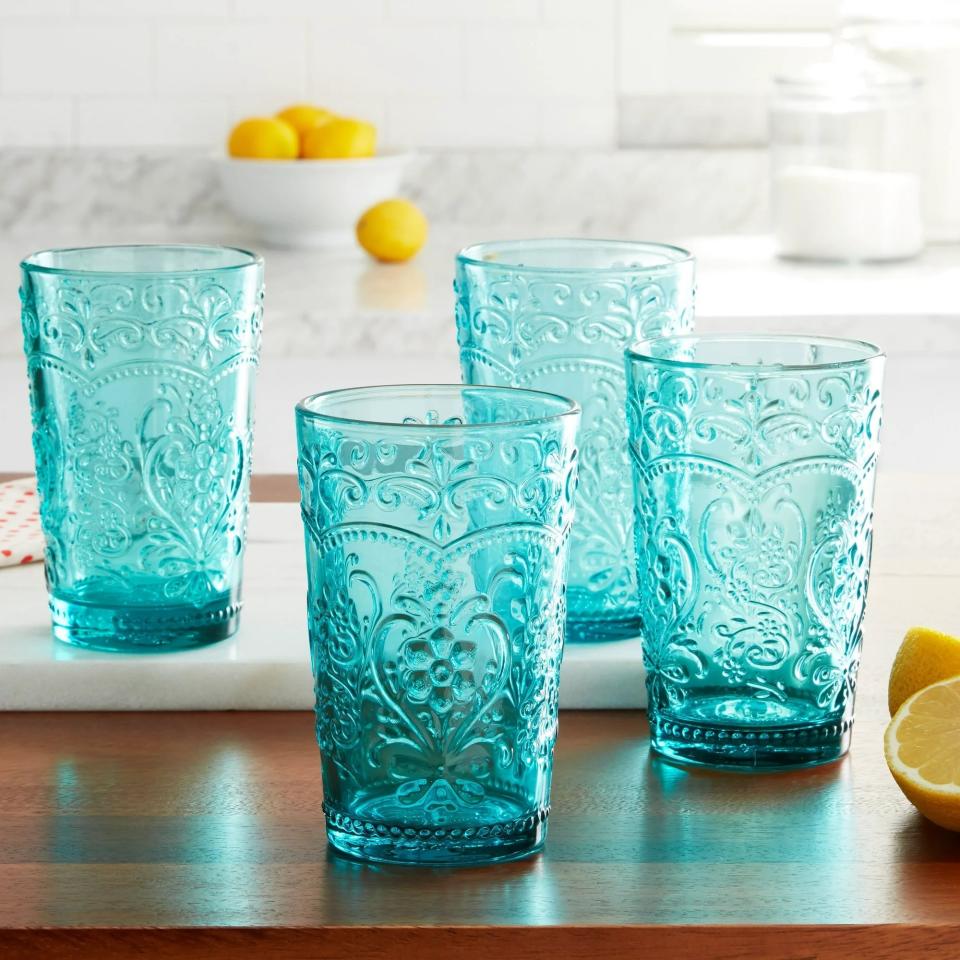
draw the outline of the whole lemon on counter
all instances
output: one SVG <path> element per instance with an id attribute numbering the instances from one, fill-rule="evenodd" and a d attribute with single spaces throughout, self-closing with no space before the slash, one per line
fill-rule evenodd
<path id="1" fill-rule="evenodd" d="M 960 638 L 923 627 L 915 627 L 908 630 L 898 651 L 891 669 L 888 687 L 888 707 L 891 717 L 909 697 L 931 684 L 953 677 L 960 676 Z"/>
<path id="2" fill-rule="evenodd" d="M 424 245 L 428 231 L 428 224 L 424 215 L 414 204 L 402 199 L 389 199 L 372 206 L 361 216 L 356 225 L 356 237 L 362 248 L 376 259 L 385 262 L 401 262 L 412 258 Z"/>
<path id="3" fill-rule="evenodd" d="M 297 132 L 301 140 L 301 153 L 303 139 L 307 132 L 335 119 L 335 114 L 326 109 L 309 104 L 294 104 L 276 113 L 277 118 L 289 123 Z"/>
<path id="4" fill-rule="evenodd" d="M 299 152 L 299 137 L 295 128 L 284 120 L 273 117 L 255 117 L 243 120 L 234 127 L 230 134 L 228 142 L 228 151 L 230 156 L 238 158 L 279 159 L 295 159 Z"/>
<path id="5" fill-rule="evenodd" d="M 375 155 L 377 127 L 364 121 L 350 118 L 336 118 L 309 130 L 304 134 L 302 146 L 302 156 L 311 159 L 339 159 L 369 157 Z"/>

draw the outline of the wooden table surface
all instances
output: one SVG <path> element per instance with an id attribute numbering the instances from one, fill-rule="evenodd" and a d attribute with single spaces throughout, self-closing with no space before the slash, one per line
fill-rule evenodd
<path id="1" fill-rule="evenodd" d="M 956 536 L 960 489 L 946 477 L 888 477 L 881 485 L 878 533 L 852 755 L 835 764 L 805 772 L 758 776 L 685 771 L 650 757 L 645 716 L 639 712 L 563 712 L 557 749 L 549 837 L 544 854 L 527 861 L 465 871 L 366 866 L 329 853 L 324 840 L 319 762 L 310 715 L 303 713 L 0 713 L 0 958 L 229 958 L 372 958 L 530 957 L 557 960 L 649 958 L 828 960 L 960 958 L 960 837 L 928 824 L 905 802 L 885 767 L 881 746 L 886 672 L 904 628 L 918 619 L 956 631 L 960 568 Z M 296 499 L 293 477 L 254 478 L 255 498 Z M 910 502 L 924 505 L 910 516 L 882 505 Z"/>
<path id="2" fill-rule="evenodd" d="M 0 720 L 0 954 L 5 959 L 51 955 L 98 958 L 142 948 L 144 957 L 238 957 L 248 948 L 260 958 L 402 956 L 449 958 L 451 950 L 482 956 L 635 957 L 642 950 L 657 958 L 814 957 L 960 957 L 960 838 L 926 823 L 905 804 L 887 772 L 876 744 L 879 722 L 863 724 L 852 756 L 833 765 L 801 773 L 759 776 L 687 772 L 649 757 L 646 721 L 642 712 L 564 712 L 557 751 L 549 835 L 545 853 L 529 861 L 461 870 L 366 866 L 329 853 L 324 840 L 318 755 L 309 714 L 299 713 L 172 713 L 6 714 Z"/>

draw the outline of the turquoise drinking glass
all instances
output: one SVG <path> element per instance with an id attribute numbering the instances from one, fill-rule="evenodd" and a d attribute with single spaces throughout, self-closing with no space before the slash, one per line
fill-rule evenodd
<path id="1" fill-rule="evenodd" d="M 253 387 L 261 334 L 262 260 L 247 251 L 219 247 L 142 245 L 49 250 L 28 256 L 21 264 L 22 329 L 27 362 L 41 521 L 46 542 L 45 563 L 54 637 L 79 646 L 113 651 L 152 652 L 200 646 L 232 635 L 238 623 L 252 440 Z"/>
<path id="2" fill-rule="evenodd" d="M 694 260 L 685 250 L 657 243 L 551 239 L 477 244 L 457 256 L 455 285 L 457 327 L 463 382 L 537 388 L 569 395 L 582 405 L 577 520 L 572 532 L 568 593 L 568 639 L 575 641 L 607 640 L 638 635 L 639 607 L 633 550 L 632 501 L 627 445 L 623 356 L 626 346 L 638 338 L 692 330 L 694 303 Z"/>
<path id="3" fill-rule="evenodd" d="M 578 408 L 571 400 L 535 391 L 437 385 L 358 388 L 317 395 L 301 401 L 296 410 L 300 481 L 308 576 L 308 625 L 316 698 L 316 734 L 321 751 L 327 836 L 338 850 L 369 860 L 430 864 L 476 863 L 518 858 L 537 851 L 545 841 L 564 629 L 564 589 L 575 480 Z"/>
<path id="4" fill-rule="evenodd" d="M 881 417 L 882 354 L 873 344 L 815 337 L 707 336 L 661 338 L 639 343 L 627 353 L 628 406 L 636 506 L 636 535 L 651 739 L 654 750 L 667 757 L 694 764 L 759 769 L 823 763 L 843 755 L 849 748 L 871 554 L 874 485 Z"/>

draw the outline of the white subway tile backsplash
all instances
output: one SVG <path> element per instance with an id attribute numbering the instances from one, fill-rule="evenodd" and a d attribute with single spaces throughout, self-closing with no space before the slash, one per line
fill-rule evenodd
<path id="1" fill-rule="evenodd" d="M 355 25 L 338 21 L 317 21 L 309 24 L 306 48 L 308 87 L 311 91 L 318 91 L 329 100 L 330 95 L 348 91 L 369 95 L 383 91 L 384 58 L 386 50 L 385 30 L 382 23 L 376 22 L 360 32 Z"/>
<path id="2" fill-rule="evenodd" d="M 465 29 L 466 90 L 472 95 L 479 96 L 489 93 L 527 95 L 578 95 L 604 94 L 613 99 L 615 80 L 614 38 L 611 31 L 585 24 L 556 24 L 518 25 L 506 31 L 496 25 L 486 23 Z"/>
<path id="3" fill-rule="evenodd" d="M 220 149 L 226 141 L 230 120 L 226 98 L 144 97 L 96 97 L 77 101 L 74 123 L 74 144 L 81 146 L 200 146 Z"/>
<path id="4" fill-rule="evenodd" d="M 532 98 L 493 96 L 480 98 L 437 96 L 433 97 L 405 97 L 390 101 L 388 109 L 388 121 L 385 139 L 390 146 L 450 149 L 457 146 L 489 148 L 498 148 L 508 144 L 520 147 L 536 146 L 538 135 L 538 103 Z"/>
<path id="5" fill-rule="evenodd" d="M 387 0 L 234 0 L 234 11 L 240 17 L 265 18 L 269 17 L 282 18 L 296 17 L 327 21 L 332 19 L 347 20 L 366 20 L 384 17 Z"/>
<path id="6" fill-rule="evenodd" d="M 540 16 L 546 22 L 567 22 L 571 21 L 588 22 L 596 26 L 610 27 L 614 25 L 618 9 L 618 0 L 540 0 Z M 638 7 L 643 7 L 644 3 L 632 0 Z"/>
<path id="7" fill-rule="evenodd" d="M 537 60 L 537 44 L 538 26 L 530 24 L 517 24 L 506 30 L 500 25 L 485 22 L 464 27 L 464 46 L 465 88 L 467 93 L 475 97 L 509 94 L 521 95 L 535 93 L 538 89 Z"/>
<path id="8" fill-rule="evenodd" d="M 536 32 L 535 44 L 536 58 L 535 71 L 540 91 L 546 94 L 580 96 L 592 94 L 606 94 L 612 98 L 615 92 L 616 72 L 614 35 L 608 30 L 587 24 L 567 25 L 551 25 L 542 25 Z"/>
<path id="9" fill-rule="evenodd" d="M 302 25 L 280 21 L 244 22 L 177 18 L 159 23 L 157 35 L 157 89 L 165 93 L 197 95 L 251 93 L 274 94 L 282 100 L 302 96 L 306 88 L 306 60 Z"/>
<path id="10" fill-rule="evenodd" d="M 425 97 L 406 97 L 391 101 L 389 108 L 389 117 L 386 129 L 383 133 L 385 139 L 395 148 L 422 147 L 428 149 L 446 146 L 460 136 L 462 102 L 459 98 Z"/>
<path id="11" fill-rule="evenodd" d="M 0 17 L 39 17 L 68 16 L 73 10 L 74 0 L 0 0 Z"/>
<path id="12" fill-rule="evenodd" d="M 0 102 L 0 147 L 47 146 L 63 146 L 71 143 L 72 127 L 72 105 L 70 99 L 63 97 L 1 97 Z"/>
<path id="13" fill-rule="evenodd" d="M 644 3 L 620 0 L 616 37 L 617 89 L 622 94 L 668 92 L 668 79 L 671 74 L 671 49 L 667 41 L 670 31 L 670 5 L 663 0 L 653 3 Z"/>
<path id="14" fill-rule="evenodd" d="M 397 19 L 434 20 L 458 19 L 467 21 L 486 20 L 535 20 L 539 13 L 539 0 L 388 0 L 388 8 L 391 16 Z"/>
<path id="15" fill-rule="evenodd" d="M 323 22 L 315 21 L 311 26 L 308 58 L 311 90 L 329 91 L 328 100 L 347 90 L 366 93 L 419 95 L 456 92 L 460 89 L 461 55 L 461 32 L 458 25 L 432 24 L 417 26 L 380 22 L 359 30 L 352 24 L 331 21 Z"/>
<path id="16" fill-rule="evenodd" d="M 458 131 L 458 139 L 444 145 L 450 147 L 459 143 L 466 147 L 486 147 L 501 148 L 508 144 L 515 147 L 533 147 L 537 142 L 538 130 L 537 126 L 538 104 L 534 100 L 515 95 L 503 97 L 463 98 L 459 103 L 460 125 Z"/>
<path id="17" fill-rule="evenodd" d="M 699 131 L 719 127 L 713 112 L 727 113 L 746 96 L 763 97 L 765 77 L 778 65 L 794 66 L 811 54 L 775 44 L 745 57 L 735 45 L 706 45 L 696 31 L 678 29 L 676 0 L 150 0 L 0 0 L 0 145 L 197 146 L 222 143 L 225 128 L 243 116 L 275 112 L 289 103 L 309 98 L 339 112 L 367 118 L 381 127 L 382 144 L 448 148 L 475 146 L 593 148 L 656 144 L 659 130 L 670 144 L 699 143 Z M 687 99 L 689 118 L 663 115 L 659 124 L 646 123 L 647 106 L 679 95 Z M 757 141 L 755 109 L 743 124 L 717 134 L 727 144 Z"/>
<path id="18" fill-rule="evenodd" d="M 542 100 L 539 107 L 539 143 L 544 147 L 610 149 L 617 145 L 618 127 L 618 113 L 614 97 L 553 97 Z"/>
<path id="19" fill-rule="evenodd" d="M 143 21 L 103 21 L 99 23 L 60 21 L 43 23 L 9 19 L 0 24 L 0 95 L 17 94 L 83 95 L 88 94 L 106 94 L 121 91 L 128 93 L 146 93 L 153 89 L 153 37 L 149 26 Z"/>
<path id="20" fill-rule="evenodd" d="M 129 19 L 134 16 L 156 17 L 187 16 L 195 17 L 218 16 L 227 17 L 231 11 L 231 0 L 152 0 L 148 3 L 143 0 L 73 0 L 73 12 L 79 17 L 112 17 L 117 16 Z M 27 5 L 28 0 L 24 0 L 23 5 Z"/>
<path id="21" fill-rule="evenodd" d="M 456 94 L 462 91 L 461 73 L 462 67 L 462 30 L 458 24 L 435 23 L 418 25 L 408 24 L 390 25 L 384 33 L 382 72 L 380 76 L 381 88 L 393 94 Z"/>

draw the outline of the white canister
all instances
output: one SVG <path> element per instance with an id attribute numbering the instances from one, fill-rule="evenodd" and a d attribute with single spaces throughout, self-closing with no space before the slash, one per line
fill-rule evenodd
<path id="1" fill-rule="evenodd" d="M 960 69 L 960 3 L 955 0 L 848 0 L 841 5 L 842 35 L 862 43 L 876 56 L 917 76 L 923 83 L 920 139 L 923 182 L 923 212 L 928 239 L 942 241 L 960 241 Z"/>
<path id="2" fill-rule="evenodd" d="M 911 75 L 876 61 L 849 44 L 838 45 L 829 61 L 811 66 L 796 75 L 777 78 L 777 92 L 771 108 L 771 145 L 775 231 L 779 253 L 786 257 L 847 261 L 878 261 L 908 258 L 922 250 L 924 239 L 921 215 L 921 187 L 917 151 L 918 83 Z"/>

